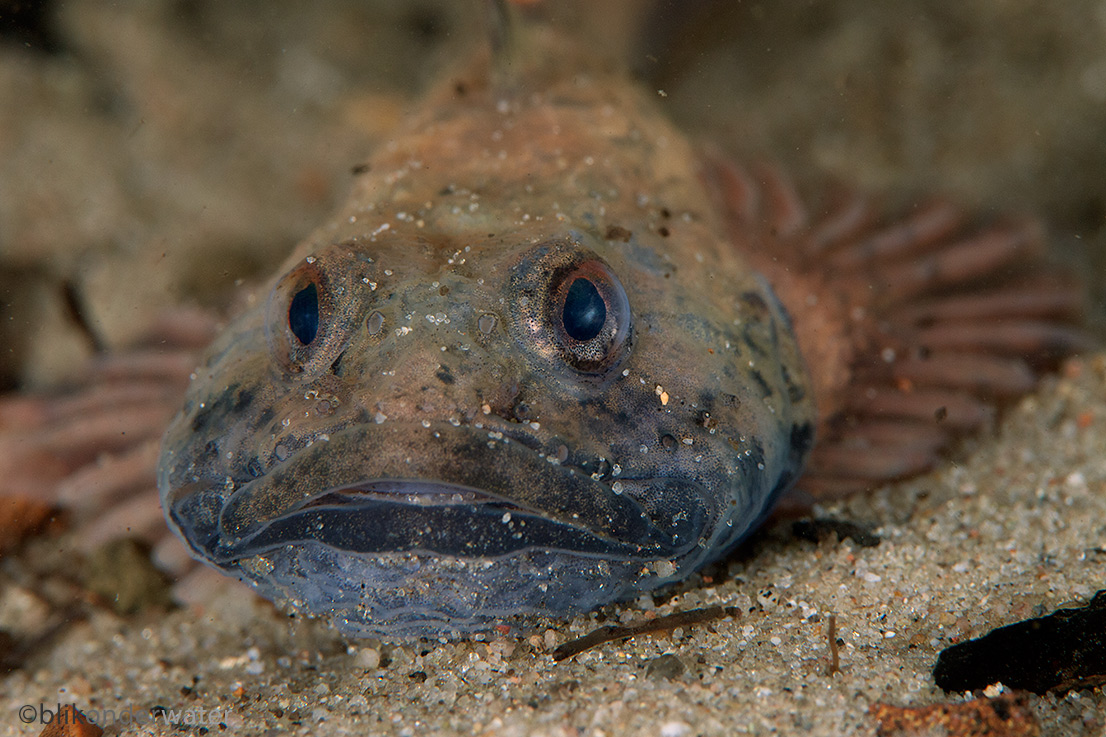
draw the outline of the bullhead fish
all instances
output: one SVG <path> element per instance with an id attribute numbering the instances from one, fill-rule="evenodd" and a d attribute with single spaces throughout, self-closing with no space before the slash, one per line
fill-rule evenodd
<path id="1" fill-rule="evenodd" d="M 254 301 L 211 345 L 164 440 L 157 476 L 165 515 L 195 555 L 298 612 L 328 616 L 349 635 L 414 636 L 483 630 L 528 616 L 578 613 L 680 581 L 748 536 L 801 475 L 819 437 L 806 488 L 831 494 L 924 470 L 950 435 L 985 422 L 989 399 L 1030 389 L 1035 367 L 1020 355 L 1070 349 L 1071 294 L 1054 280 L 1013 279 L 1039 244 L 1038 232 L 1022 223 L 1000 222 L 967 232 L 960 211 L 938 201 L 915 209 L 903 222 L 880 226 L 862 197 L 832 198 L 810 217 L 787 179 L 772 166 L 740 168 L 712 149 L 691 143 L 658 109 L 654 96 L 545 26 L 513 26 L 499 49 L 439 85 L 360 171 L 349 199 L 333 218 L 304 239 Z"/>

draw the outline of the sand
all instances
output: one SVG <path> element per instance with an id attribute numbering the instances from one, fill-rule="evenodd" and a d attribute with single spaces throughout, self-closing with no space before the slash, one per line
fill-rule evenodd
<path id="1" fill-rule="evenodd" d="M 1084 602 L 1106 583 L 1106 355 L 1087 355 L 1007 411 L 992 433 L 970 442 L 937 472 L 819 512 L 875 525 L 880 546 L 795 540 L 787 523 L 769 527 L 730 559 L 666 596 L 628 603 L 588 617 L 543 623 L 523 638 L 398 644 L 344 640 L 322 622 L 295 620 L 233 587 L 203 606 L 117 615 L 59 574 L 75 541 L 52 537 L 0 562 L 0 624 L 24 641 L 61 623 L 0 680 L 0 734 L 37 734 L 19 714 L 74 702 L 84 711 L 116 710 L 152 724 L 115 727 L 117 733 L 167 733 L 169 720 L 191 720 L 189 728 L 242 733 L 578 735 L 875 734 L 872 704 L 922 705 L 965 698 L 936 690 L 930 673 L 939 649 L 995 627 Z M 57 285 L 71 282 L 104 343 L 124 342 L 138 316 L 171 299 L 223 306 L 234 282 L 264 272 L 342 196 L 350 167 L 373 148 L 469 26 L 455 3 L 335 3 L 313 13 L 292 4 L 126 2 L 109 6 L 89 0 L 65 4 L 56 28 L 68 51 L 46 55 L 6 44 L 0 52 L 0 270 L 10 338 L 2 376 L 19 385 L 49 385 L 92 348 L 64 310 Z M 882 190 L 894 201 L 934 187 L 974 205 L 1040 213 L 1050 225 L 1060 254 L 1087 270 L 1092 291 L 1101 295 L 1106 195 L 1106 7 L 1100 2 L 1012 2 L 970 13 L 955 3 L 905 3 L 893 10 L 845 0 L 810 10 L 805 4 L 751 5 L 729 12 L 725 33 L 687 14 L 685 36 L 667 42 L 672 62 L 650 72 L 675 118 L 741 152 L 760 152 Z M 552 662 L 552 648 L 595 627 L 716 604 L 738 608 L 740 615 L 664 635 L 608 644 L 561 663 Z M 1106 695 L 1089 689 L 1029 700 L 1045 735 L 1106 734 Z M 830 676 L 829 617 L 836 617 L 840 670 Z"/>

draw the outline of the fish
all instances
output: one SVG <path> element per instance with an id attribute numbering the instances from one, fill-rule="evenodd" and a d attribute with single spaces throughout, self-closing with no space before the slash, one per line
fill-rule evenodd
<path id="1" fill-rule="evenodd" d="M 869 199 L 843 187 L 809 199 L 771 162 L 740 165 L 716 147 L 689 139 L 663 114 L 654 94 L 555 28 L 520 17 L 520 8 L 492 2 L 493 47 L 446 77 L 359 171 L 347 203 L 304 240 L 208 348 L 163 439 L 157 474 L 160 500 L 170 527 L 197 558 L 295 612 L 327 618 L 347 635 L 395 638 L 454 636 L 583 612 L 670 586 L 733 550 L 787 498 L 832 498 L 926 471 L 957 436 L 986 426 L 997 402 L 1032 390 L 1039 372 L 1087 343 L 1078 325 L 1083 302 L 1067 278 L 1042 265 L 1046 241 L 1039 225 L 1020 218 L 970 216 L 943 199 L 921 202 L 899 217 L 883 218 Z"/>
<path id="2" fill-rule="evenodd" d="M 353 635 L 421 635 L 489 628 L 508 616 L 579 612 L 681 579 L 749 532 L 799 473 L 813 436 L 814 408 L 789 319 L 772 290 L 720 233 L 722 222 L 703 206 L 692 146 L 624 79 L 581 76 L 578 61 L 564 68 L 563 38 L 534 31 L 527 39 L 530 67 L 495 82 L 494 63 L 434 92 L 389 145 L 371 158 L 343 209 L 296 248 L 255 308 L 236 318 L 216 340 L 165 436 L 158 474 L 162 502 L 171 525 L 196 554 L 298 611 L 325 614 Z M 724 300 L 703 291 L 710 282 L 726 283 Z"/>
<path id="3" fill-rule="evenodd" d="M 688 141 L 628 77 L 587 63 L 588 53 L 546 27 L 525 27 L 499 51 L 437 89 L 365 167 L 344 207 L 296 248 L 254 308 L 236 318 L 212 346 L 164 440 L 158 482 L 167 519 L 196 555 L 296 611 L 325 615 L 349 635 L 421 636 L 485 630 L 526 616 L 573 614 L 669 586 L 723 555 L 754 531 L 801 475 L 819 435 L 812 478 L 827 488 L 907 475 L 927 466 L 952 429 L 979 425 L 987 407 L 964 390 L 964 374 L 984 396 L 1027 391 L 1036 377 L 1017 350 L 1066 351 L 1078 340 L 1062 323 L 1073 310 L 1067 292 L 1053 283 L 975 288 L 990 273 L 1025 262 L 1042 241 L 1025 223 L 1001 223 L 962 236 L 963 215 L 944 203 L 922 207 L 903 222 L 871 230 L 869 206 L 849 200 L 813 223 L 786 177 L 769 166 L 745 170 Z M 821 250 L 823 267 L 807 259 Z"/>

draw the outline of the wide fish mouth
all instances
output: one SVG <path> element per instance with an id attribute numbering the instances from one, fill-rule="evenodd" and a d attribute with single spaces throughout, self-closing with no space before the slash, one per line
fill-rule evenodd
<path id="1" fill-rule="evenodd" d="M 703 491 L 693 480 L 621 477 L 613 480 L 553 461 L 532 438 L 513 439 L 502 431 L 445 423 L 394 423 L 350 427 L 313 442 L 264 474 L 235 487 L 195 482 L 167 493 L 165 503 L 171 520 L 199 554 L 221 567 L 287 546 L 322 545 L 352 554 L 368 556 L 410 552 L 467 559 L 494 558 L 526 551 L 556 551 L 611 560 L 675 560 L 696 547 L 707 524 Z M 660 491 L 679 503 L 678 509 L 647 502 Z"/>

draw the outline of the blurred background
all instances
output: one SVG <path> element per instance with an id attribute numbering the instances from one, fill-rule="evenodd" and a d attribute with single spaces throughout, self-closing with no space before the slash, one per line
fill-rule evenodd
<path id="1" fill-rule="evenodd" d="M 305 233 L 322 222 L 348 188 L 352 169 L 383 141 L 418 94 L 483 39 L 481 3 L 452 0 L 334 0 L 309 5 L 288 0 L 0 0 L 0 389 L 62 383 L 82 357 L 133 338 L 161 307 L 184 302 L 227 309 L 236 284 L 265 277 Z M 1035 215 L 1046 221 L 1060 257 L 1086 272 L 1098 307 L 1106 290 L 1106 1 L 1006 0 L 996 3 L 926 0 L 874 3 L 863 0 L 777 0 L 773 2 L 603 0 L 549 2 L 547 12 L 628 65 L 657 95 L 657 102 L 691 134 L 745 157 L 780 159 L 804 182 L 848 181 L 900 205 L 936 190 L 972 207 Z"/>

